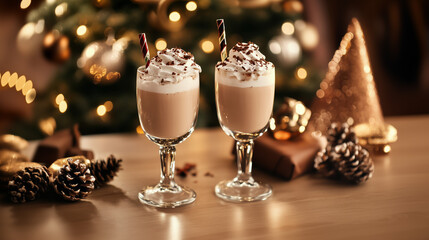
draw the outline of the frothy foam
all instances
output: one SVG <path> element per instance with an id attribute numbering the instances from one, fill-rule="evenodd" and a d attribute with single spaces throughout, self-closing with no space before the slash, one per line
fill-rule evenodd
<path id="1" fill-rule="evenodd" d="M 238 81 L 248 82 L 259 81 L 271 81 L 272 76 L 274 73 L 274 66 L 272 63 L 265 60 L 265 56 L 259 51 L 259 47 L 255 44 L 251 42 L 246 43 L 238 43 L 231 49 L 229 53 L 229 57 L 223 62 L 219 62 L 216 66 L 216 72 L 221 71 L 222 78 L 225 77 L 231 82 Z M 267 85 L 269 84 L 257 83 L 252 83 L 251 85 Z M 249 85 L 248 83 L 241 83 L 245 85 Z"/>
<path id="2" fill-rule="evenodd" d="M 185 91 L 199 87 L 199 74 L 201 71 L 201 67 L 195 63 L 193 55 L 179 48 L 174 48 L 170 49 L 166 49 L 158 52 L 156 56 L 151 59 L 147 68 L 141 66 L 138 70 L 137 83 L 137 88 L 153 92 L 165 93 L 180 92 Z"/>

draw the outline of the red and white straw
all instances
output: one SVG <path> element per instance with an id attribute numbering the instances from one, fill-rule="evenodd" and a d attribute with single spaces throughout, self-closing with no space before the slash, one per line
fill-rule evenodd
<path id="1" fill-rule="evenodd" d="M 222 19 L 218 19 L 216 20 L 218 31 L 219 41 L 221 58 L 222 62 L 227 58 L 227 49 L 226 36 L 224 20 Z"/>
<path id="2" fill-rule="evenodd" d="M 145 33 L 140 33 L 139 36 L 139 40 L 141 48 L 141 51 L 147 68 L 149 65 L 150 59 L 150 55 L 149 51 L 146 37 Z"/>

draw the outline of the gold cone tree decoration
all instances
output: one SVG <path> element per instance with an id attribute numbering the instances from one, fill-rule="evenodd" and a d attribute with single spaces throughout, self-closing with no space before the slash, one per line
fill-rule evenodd
<path id="1" fill-rule="evenodd" d="M 384 121 L 374 80 L 365 43 L 363 32 L 358 20 L 353 18 L 348 27 L 348 32 L 344 35 L 339 48 L 335 53 L 328 66 L 328 71 L 324 79 L 320 84 L 320 88 L 316 93 L 317 96 L 311 108 L 313 115 L 310 121 L 309 128 L 310 131 L 319 131 L 323 134 L 325 134 L 331 123 L 338 122 L 340 123 L 345 122 L 363 127 L 358 129 L 365 129 L 367 137 L 378 137 L 383 138 L 386 134 L 386 127 Z M 359 132 L 356 133 L 359 138 Z"/>
<path id="2" fill-rule="evenodd" d="M 365 123 L 370 123 L 376 128 L 383 128 L 384 121 L 378 98 L 365 44 L 363 33 L 358 20 L 354 18 L 348 26 L 348 31 L 343 38 L 338 49 L 329 63 L 328 70 L 324 80 L 320 84 L 320 88 L 316 93 L 317 97 L 312 107 L 313 115 L 311 122 L 312 130 L 316 130 L 325 133 L 332 122 L 350 122 L 352 118 L 354 124 Z"/>

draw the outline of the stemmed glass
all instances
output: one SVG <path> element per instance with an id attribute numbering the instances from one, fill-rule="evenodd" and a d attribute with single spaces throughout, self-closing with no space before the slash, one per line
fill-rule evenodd
<path id="1" fill-rule="evenodd" d="M 254 140 L 260 136 L 267 130 L 272 112 L 274 97 L 274 67 L 269 81 L 265 86 L 240 86 L 228 85 L 229 79 L 225 78 L 227 70 L 215 68 L 215 89 L 217 112 L 220 124 L 224 132 L 235 140 L 237 157 L 238 174 L 234 179 L 221 181 L 215 186 L 215 193 L 218 197 L 228 201 L 236 202 L 264 200 L 273 194 L 270 186 L 266 184 L 256 182 L 252 176 L 252 157 Z"/>
<path id="2" fill-rule="evenodd" d="M 194 130 L 197 118 L 199 99 L 199 74 L 196 72 L 193 80 L 198 82 L 196 87 L 186 91 L 176 92 L 172 87 L 167 84 L 151 84 L 150 88 L 145 88 L 143 83 L 147 73 L 144 72 L 145 66 L 137 68 L 137 103 L 140 123 L 147 138 L 159 146 L 159 150 L 161 165 L 161 179 L 159 183 L 153 186 L 145 186 L 138 194 L 138 198 L 142 203 L 156 207 L 171 208 L 192 203 L 196 198 L 196 193 L 190 188 L 178 185 L 174 179 L 176 147 L 175 146 L 188 138 Z"/>

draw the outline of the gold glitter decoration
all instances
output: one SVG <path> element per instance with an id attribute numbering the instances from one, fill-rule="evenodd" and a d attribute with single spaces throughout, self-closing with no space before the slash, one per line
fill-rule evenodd
<path id="1" fill-rule="evenodd" d="M 283 103 L 270 121 L 270 132 L 275 139 L 280 140 L 286 140 L 297 136 L 305 131 L 309 119 L 311 115 L 311 111 L 305 107 L 303 103 L 294 99 L 290 98 L 285 98 Z"/>
<path id="2" fill-rule="evenodd" d="M 110 81 L 114 81 L 118 80 L 121 76 L 119 72 L 109 72 L 108 74 L 107 72 L 106 79 L 106 80 Z"/>
<path id="3" fill-rule="evenodd" d="M 397 130 L 391 125 L 385 123 L 383 132 L 378 132 L 378 129 L 373 130 L 371 125 L 367 123 L 363 123 L 355 126 L 354 129 L 357 136 L 360 144 L 370 151 L 377 154 L 386 154 L 390 152 L 391 148 L 390 144 L 397 141 L 398 136 L 397 135 Z"/>
<path id="4" fill-rule="evenodd" d="M 6 149 L 17 152 L 19 152 L 24 149 L 28 146 L 28 141 L 18 136 L 10 134 L 3 134 L 5 135 L 0 135 L 0 151 Z"/>
<path id="5" fill-rule="evenodd" d="M 25 156 L 17 151 L 4 148 L 2 149 L 0 149 L 0 166 L 11 164 L 19 162 L 29 162 L 29 159 Z"/>
<path id="6" fill-rule="evenodd" d="M 314 131 L 319 131 L 324 135 L 332 122 L 345 122 L 357 124 L 366 124 L 371 127 L 371 135 L 381 135 L 385 130 L 384 121 L 369 61 L 363 33 L 360 25 L 357 19 L 353 18 L 348 27 L 348 31 L 343 38 L 338 49 L 329 63 L 329 68 L 324 80 L 320 83 L 320 88 L 316 93 L 316 99 L 312 106 L 313 116 L 310 121 L 309 130 Z"/>
<path id="7" fill-rule="evenodd" d="M 94 64 L 92 65 L 91 65 L 89 73 L 92 75 L 93 75 L 94 83 L 100 83 L 102 79 L 106 74 L 107 71 L 105 67 L 97 65 L 98 64 Z"/>

